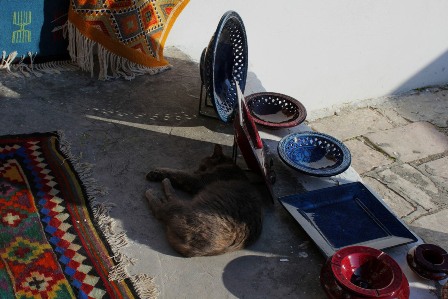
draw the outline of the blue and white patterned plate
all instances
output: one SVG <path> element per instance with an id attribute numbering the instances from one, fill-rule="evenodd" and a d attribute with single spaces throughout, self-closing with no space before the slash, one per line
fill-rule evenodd
<path id="1" fill-rule="evenodd" d="M 201 72 L 207 93 L 220 119 L 225 122 L 229 122 L 233 119 L 235 111 L 237 107 L 237 101 L 236 82 L 244 93 L 246 83 L 248 64 L 248 53 L 247 38 L 244 24 L 239 14 L 233 11 L 228 11 L 222 17 L 213 36 L 212 37 L 207 48 L 203 54 Z"/>
<path id="2" fill-rule="evenodd" d="M 288 165 L 295 169 L 312 176 L 327 177 L 336 175 L 345 171 L 351 165 L 351 155 L 349 150 L 342 142 L 331 136 L 322 133 L 312 132 L 299 132 L 290 134 L 282 138 L 278 145 L 278 152 L 281 159 Z"/>

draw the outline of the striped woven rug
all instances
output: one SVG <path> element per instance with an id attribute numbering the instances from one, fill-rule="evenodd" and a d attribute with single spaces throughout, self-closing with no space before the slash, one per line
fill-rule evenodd
<path id="1" fill-rule="evenodd" d="M 41 298 L 154 298 L 157 294 L 151 278 L 144 275 L 130 277 L 125 270 L 126 257 L 120 253 L 120 248 L 127 244 L 123 233 L 106 230 L 111 222 L 106 207 L 93 201 L 96 193 L 89 191 L 92 180 L 80 171 L 82 165 L 70 155 L 69 148 L 58 133 L 47 133 L 0 137 L 0 299 L 19 298 L 24 299 Z"/>

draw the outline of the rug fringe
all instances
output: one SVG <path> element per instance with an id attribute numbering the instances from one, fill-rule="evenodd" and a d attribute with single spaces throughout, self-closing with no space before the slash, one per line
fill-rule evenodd
<path id="1" fill-rule="evenodd" d="M 4 69 L 10 74 L 16 77 L 20 76 L 11 70 L 11 67 L 12 63 L 17 56 L 19 54 L 15 51 L 11 53 L 6 57 L 6 51 L 3 51 L 2 54 L 2 58 L 0 62 L 0 69 Z"/>
<path id="2" fill-rule="evenodd" d="M 127 270 L 128 265 L 135 264 L 136 260 L 129 257 L 121 252 L 122 248 L 128 245 L 128 240 L 124 231 L 119 231 L 115 229 L 115 222 L 109 215 L 109 211 L 113 205 L 106 203 L 99 203 L 93 207 L 93 213 L 98 225 L 104 234 L 107 241 L 114 253 L 113 259 L 116 265 L 110 269 L 108 279 L 112 281 L 121 281 L 126 279 L 130 280 L 140 298 L 145 299 L 154 299 L 158 297 L 159 293 L 153 277 L 146 274 L 130 275 Z"/>
<path id="3" fill-rule="evenodd" d="M 147 74 L 154 75 L 171 68 L 170 65 L 158 67 L 148 67 L 140 65 L 113 53 L 108 50 L 100 44 L 86 37 L 78 30 L 74 24 L 68 21 L 67 26 L 68 40 L 69 44 L 68 49 L 73 62 L 74 62 L 84 71 L 90 72 L 92 78 L 94 74 L 95 52 L 97 52 L 97 60 L 99 67 L 98 80 L 108 80 L 122 77 L 127 80 L 132 80 L 138 75 L 142 75 Z"/>
<path id="4" fill-rule="evenodd" d="M 111 268 L 109 274 L 109 280 L 114 281 L 121 281 L 130 277 L 126 269 L 127 265 L 131 264 L 131 262 L 128 258 L 128 257 L 121 253 L 117 253 L 113 258 L 116 264 L 116 265 Z"/>
<path id="5" fill-rule="evenodd" d="M 75 71 L 79 69 L 79 67 L 70 60 L 63 60 L 61 61 L 54 61 L 43 63 L 34 64 L 34 71 L 37 71 L 48 74 L 59 74 L 63 71 Z"/>
<path id="6" fill-rule="evenodd" d="M 29 77 L 34 74 L 37 77 L 41 77 L 43 73 L 50 74 L 59 74 L 63 71 L 70 71 L 77 70 L 80 68 L 70 60 L 46 62 L 47 63 L 35 63 L 34 61 L 37 54 L 29 51 L 27 55 L 30 60 L 30 64 L 24 63 L 26 56 L 21 56 L 19 62 L 13 63 L 19 54 L 15 51 L 7 55 L 6 56 L 6 51 L 2 51 L 2 57 L 0 61 L 0 69 L 4 69 L 8 73 L 18 78 Z"/>
<path id="7" fill-rule="evenodd" d="M 143 274 L 139 274 L 141 275 L 136 275 L 131 278 L 131 280 L 133 283 L 139 296 L 142 298 L 149 298 L 153 299 L 158 297 L 159 293 L 157 290 L 157 287 L 154 281 L 154 278 L 149 276 L 150 275 Z"/>
<path id="8" fill-rule="evenodd" d="M 127 270 L 128 266 L 133 264 L 137 261 L 124 254 L 121 250 L 129 244 L 125 231 L 117 229 L 115 220 L 110 217 L 110 210 L 116 205 L 106 202 L 98 202 L 97 198 L 108 194 L 108 190 L 100 187 L 96 180 L 91 177 L 92 165 L 88 163 L 82 163 L 79 158 L 72 154 L 71 148 L 62 131 L 58 131 L 60 148 L 61 152 L 71 161 L 78 175 L 84 184 L 90 205 L 92 209 L 94 220 L 102 232 L 114 255 L 110 257 L 114 260 L 115 264 L 109 271 L 108 279 L 111 281 L 121 281 L 126 279 L 130 280 L 141 299 L 154 299 L 158 297 L 159 292 L 153 278 L 146 274 L 130 275 Z"/>

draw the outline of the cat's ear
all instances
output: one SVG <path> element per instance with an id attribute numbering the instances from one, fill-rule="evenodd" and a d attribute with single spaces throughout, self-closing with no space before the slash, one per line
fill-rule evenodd
<path id="1" fill-rule="evenodd" d="M 223 150 L 221 145 L 217 144 L 215 144 L 214 151 L 212 157 L 215 158 L 219 158 L 223 156 Z"/>

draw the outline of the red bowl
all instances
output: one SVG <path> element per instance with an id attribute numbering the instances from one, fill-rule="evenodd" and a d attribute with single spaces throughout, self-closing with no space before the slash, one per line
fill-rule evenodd
<path id="1" fill-rule="evenodd" d="M 372 298 L 391 299 L 395 298 L 402 299 L 408 299 L 410 293 L 408 281 L 397 262 L 384 252 L 373 248 L 362 246 L 350 246 L 337 251 L 326 263 L 322 269 L 320 280 L 328 298 L 335 299 L 345 298 L 350 299 Z"/>
<path id="2" fill-rule="evenodd" d="M 305 107 L 297 100 L 289 96 L 283 94 L 268 92 L 261 92 L 247 96 L 245 99 L 249 110 L 256 123 L 271 128 L 284 128 L 296 126 L 303 122 L 306 118 L 307 114 Z"/>

